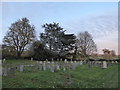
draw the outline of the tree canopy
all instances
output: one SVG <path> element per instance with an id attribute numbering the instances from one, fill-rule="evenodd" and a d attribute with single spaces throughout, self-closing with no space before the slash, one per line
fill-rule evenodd
<path id="1" fill-rule="evenodd" d="M 19 20 L 12 24 L 11 25 L 9 28 L 9 31 L 8 31 L 6 36 L 4 38 L 4 43 L 9 46 L 13 46 L 15 49 L 17 53 L 17 56 L 20 57 L 24 50 L 27 44 L 28 45 L 29 44 L 34 40 L 35 36 L 35 28 L 32 24 L 31 26 L 30 23 L 28 19 L 26 18 L 21 18 L 23 19 Z"/>

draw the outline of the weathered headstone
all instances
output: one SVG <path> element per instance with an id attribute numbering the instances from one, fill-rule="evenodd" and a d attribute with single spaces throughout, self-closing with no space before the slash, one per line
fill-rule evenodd
<path id="1" fill-rule="evenodd" d="M 39 62 L 40 61 L 36 61 L 37 65 Z"/>
<path id="2" fill-rule="evenodd" d="M 83 63 L 82 59 L 80 62 L 80 65 L 84 64 Z"/>
<path id="3" fill-rule="evenodd" d="M 4 57 L 3 62 L 4 64 L 6 60 L 6 59 Z"/>
<path id="4" fill-rule="evenodd" d="M 39 66 L 38 68 L 38 64 L 35 64 L 34 67 L 34 71 L 37 72 L 38 72 Z"/>
<path id="5" fill-rule="evenodd" d="M 40 70 L 43 70 L 43 62 L 41 61 L 39 62 L 40 66 Z"/>
<path id="6" fill-rule="evenodd" d="M 24 70 L 24 65 L 20 65 L 20 72 L 23 72 Z"/>
<path id="7" fill-rule="evenodd" d="M 101 68 L 107 68 L 107 62 L 105 61 L 103 61 L 103 67 Z"/>
<path id="8" fill-rule="evenodd" d="M 92 68 L 92 62 L 90 60 L 88 63 L 88 67 L 91 68 Z"/>
<path id="9" fill-rule="evenodd" d="M 94 67 L 97 67 L 97 61 L 94 61 Z"/>
<path id="10" fill-rule="evenodd" d="M 47 64 L 47 68 L 50 69 L 50 61 L 48 61 Z"/>
<path id="11" fill-rule="evenodd" d="M 115 63 L 118 63 L 116 60 Z"/>

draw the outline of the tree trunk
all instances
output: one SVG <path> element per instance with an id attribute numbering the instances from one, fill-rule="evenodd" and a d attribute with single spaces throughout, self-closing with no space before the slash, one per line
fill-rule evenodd
<path id="1" fill-rule="evenodd" d="M 20 59 L 21 57 L 21 53 L 19 52 L 17 52 L 17 59 Z"/>

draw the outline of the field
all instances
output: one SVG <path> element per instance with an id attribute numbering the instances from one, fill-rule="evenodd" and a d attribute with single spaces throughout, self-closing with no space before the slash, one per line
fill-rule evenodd
<path id="1" fill-rule="evenodd" d="M 67 88 L 65 87 L 74 88 L 117 88 L 118 86 L 118 64 L 113 64 L 113 65 L 108 67 L 107 69 L 103 69 L 99 67 L 88 68 L 88 65 L 82 65 L 78 66 L 75 70 L 72 70 L 70 71 L 71 79 L 72 84 L 69 86 L 66 85 L 66 83 L 68 75 L 67 71 L 60 70 L 60 71 L 55 72 L 51 72 L 48 70 L 44 71 L 32 72 L 27 71 L 25 72 L 16 72 L 16 76 L 13 78 L 3 76 L 2 81 L 2 88 Z M 6 64 L 10 65 L 15 64 L 28 64 L 35 63 L 35 61 L 26 60 L 8 60 L 7 59 Z"/>

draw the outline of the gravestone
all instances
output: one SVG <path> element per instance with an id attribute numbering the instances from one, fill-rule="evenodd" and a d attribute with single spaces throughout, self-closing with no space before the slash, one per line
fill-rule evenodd
<path id="1" fill-rule="evenodd" d="M 2 64 L 2 60 L 0 60 L 0 66 Z"/>
<path id="2" fill-rule="evenodd" d="M 2 70 L 2 74 L 3 76 L 7 76 L 8 74 L 8 66 L 7 65 L 3 65 Z"/>
<path id="3" fill-rule="evenodd" d="M 33 61 L 33 58 L 31 58 L 31 61 Z"/>
<path id="4" fill-rule="evenodd" d="M 47 68 L 50 69 L 50 61 L 48 61 L 47 64 Z"/>
<path id="5" fill-rule="evenodd" d="M 97 61 L 94 61 L 94 67 L 97 67 Z"/>
<path id="6" fill-rule="evenodd" d="M 115 63 L 118 63 L 116 60 Z"/>
<path id="7" fill-rule="evenodd" d="M 20 65 L 20 72 L 23 72 L 24 70 L 24 65 Z"/>
<path id="8" fill-rule="evenodd" d="M 35 66 L 35 70 L 37 73 L 39 68 L 37 63 Z"/>
<path id="9" fill-rule="evenodd" d="M 66 58 L 64 62 L 65 62 L 66 64 L 67 60 Z"/>
<path id="10" fill-rule="evenodd" d="M 83 63 L 82 59 L 80 62 L 80 65 L 84 64 Z"/>
<path id="11" fill-rule="evenodd" d="M 103 61 L 103 67 L 101 68 L 107 68 L 107 62 L 105 61 Z"/>
<path id="12" fill-rule="evenodd" d="M 43 70 L 43 62 L 41 61 L 39 62 L 40 66 L 40 70 Z"/>
<path id="13" fill-rule="evenodd" d="M 56 70 L 60 70 L 60 68 L 58 64 L 58 62 L 56 62 Z"/>
<path id="14" fill-rule="evenodd" d="M 46 69 L 46 62 L 44 60 L 43 67 L 44 72 Z"/>
<path id="15" fill-rule="evenodd" d="M 51 70 L 50 68 L 51 72 L 52 72 L 56 71 L 55 70 L 54 60 L 53 62 L 52 60 L 51 65 Z"/>
<path id="16" fill-rule="evenodd" d="M 40 61 L 36 61 L 37 65 L 39 62 Z"/>

